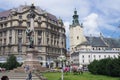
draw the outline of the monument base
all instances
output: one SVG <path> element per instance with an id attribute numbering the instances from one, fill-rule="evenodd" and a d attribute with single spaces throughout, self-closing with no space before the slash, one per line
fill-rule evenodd
<path id="1" fill-rule="evenodd" d="M 22 67 L 20 69 L 20 66 L 18 70 L 16 69 L 15 68 L 16 73 L 17 71 L 22 70 L 20 71 L 25 71 L 25 69 L 26 66 L 29 67 L 30 72 L 31 71 L 38 71 L 42 72 L 48 69 L 46 68 L 41 66 L 38 59 L 37 60 L 38 50 L 32 49 L 31 48 L 27 50 L 26 53 L 26 58 L 24 62 L 23 63 Z M 24 70 L 23 70 L 23 69 L 24 69 Z"/>

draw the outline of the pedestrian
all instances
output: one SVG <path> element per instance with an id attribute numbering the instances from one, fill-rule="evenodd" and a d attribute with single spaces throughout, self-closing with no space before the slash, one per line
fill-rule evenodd
<path id="1" fill-rule="evenodd" d="M 32 80 L 32 72 L 30 71 L 27 76 L 26 80 Z"/>
<path id="2" fill-rule="evenodd" d="M 8 76 L 2 76 L 1 80 L 9 80 Z"/>
<path id="3" fill-rule="evenodd" d="M 25 65 L 25 67 L 24 67 L 26 74 L 29 70 L 29 65 Z"/>

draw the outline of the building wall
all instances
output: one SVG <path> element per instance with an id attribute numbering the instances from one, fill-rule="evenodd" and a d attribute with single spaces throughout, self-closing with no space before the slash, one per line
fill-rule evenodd
<path id="1" fill-rule="evenodd" d="M 110 57 L 111 58 L 117 58 L 119 54 L 119 51 L 105 50 L 107 51 L 101 50 L 102 51 L 95 50 L 93 51 L 81 51 L 75 52 L 72 54 L 71 55 L 71 59 L 72 57 L 73 64 L 78 65 L 83 64 L 81 65 L 86 65 L 91 64 L 89 63 L 95 60 L 98 60 Z"/>
<path id="2" fill-rule="evenodd" d="M 82 28 L 79 26 L 75 26 L 75 27 L 71 25 L 70 28 L 70 50 L 72 51 L 77 45 L 86 41 L 86 39 L 83 33 L 83 28 Z"/>
<path id="3" fill-rule="evenodd" d="M 35 12 L 36 16 L 34 19 L 34 26 L 35 30 L 34 35 L 34 47 L 39 50 L 38 56 L 41 57 L 40 60 L 40 62 L 44 62 L 43 66 L 44 65 L 45 67 L 46 62 L 49 62 L 45 59 L 49 56 L 51 59 L 52 60 L 56 59 L 61 53 L 61 49 L 62 50 L 62 54 L 66 54 L 66 38 L 64 25 L 58 18 L 57 21 L 52 20 L 52 18 L 48 18 L 49 15 L 48 14 L 44 12 L 44 14 L 38 10 L 36 8 Z M 7 56 L 9 54 L 15 54 L 16 56 L 20 54 L 23 58 L 24 61 L 24 56 L 26 53 L 27 47 L 28 49 L 29 42 L 26 34 L 26 30 L 30 23 L 30 19 L 27 18 L 27 16 L 29 13 L 29 8 L 21 9 L 23 11 L 18 12 L 16 11 L 12 11 L 11 9 L 11 12 L 6 19 L 3 20 L 2 18 L 0 21 L 0 55 L 3 56 Z M 19 43 L 20 41 L 21 43 L 21 49 L 18 47 Z M 17 14 L 12 14 L 14 12 Z M 21 41 L 20 39 L 21 36 Z M 21 51 L 18 50 L 20 49 Z M 1 19 L 1 15 L 0 17 Z"/>

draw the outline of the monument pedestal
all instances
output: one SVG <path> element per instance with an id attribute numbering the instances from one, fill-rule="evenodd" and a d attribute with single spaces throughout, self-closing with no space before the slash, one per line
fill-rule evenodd
<path id="1" fill-rule="evenodd" d="M 32 70 L 44 71 L 46 69 L 42 67 L 41 66 L 38 59 L 37 58 L 38 52 L 39 51 L 31 48 L 27 50 L 26 53 L 26 59 L 23 64 L 22 67 L 29 66 L 29 70 L 34 71 Z"/>

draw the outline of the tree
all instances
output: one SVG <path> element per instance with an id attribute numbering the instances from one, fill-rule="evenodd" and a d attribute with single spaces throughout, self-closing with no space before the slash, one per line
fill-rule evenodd
<path id="1" fill-rule="evenodd" d="M 118 77 L 120 76 L 120 56 L 117 57 L 119 58 L 113 58 L 115 59 L 111 58 L 109 58 L 98 60 L 100 61 L 95 60 L 88 65 L 88 67 L 89 71 L 93 74 L 99 74 L 111 76 Z"/>
<path id="2" fill-rule="evenodd" d="M 6 64 L 6 68 L 7 70 L 11 70 L 18 67 L 19 66 L 21 65 L 17 62 L 15 55 L 14 57 L 14 55 L 10 55 L 7 60 Z"/>
<path id="3" fill-rule="evenodd" d="M 88 67 L 89 71 L 93 74 L 97 74 L 97 71 L 98 67 L 97 69 L 99 61 L 97 60 L 95 60 L 89 64 Z"/>

